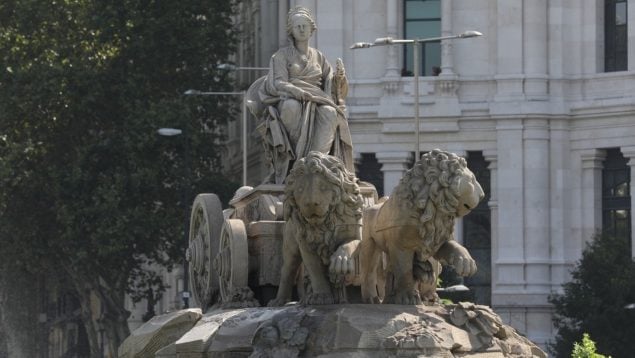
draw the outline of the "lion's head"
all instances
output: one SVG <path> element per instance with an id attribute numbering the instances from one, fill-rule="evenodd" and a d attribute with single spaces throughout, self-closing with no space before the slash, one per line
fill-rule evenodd
<path id="1" fill-rule="evenodd" d="M 304 158 L 297 161 L 286 180 L 284 208 L 284 217 L 288 224 L 296 225 L 298 230 L 302 231 L 306 236 L 308 242 L 320 242 L 327 245 L 320 248 L 322 258 L 327 260 L 330 255 L 338 246 L 337 238 L 332 238 L 332 233 L 336 225 L 340 223 L 358 223 L 362 214 L 362 197 L 354 174 L 347 171 L 342 162 L 338 158 L 315 151 L 312 151 Z"/>
<path id="2" fill-rule="evenodd" d="M 423 240 L 426 247 L 435 248 L 450 238 L 453 232 L 455 218 L 465 215 L 477 206 L 484 196 L 483 190 L 473 174 L 467 167 L 466 160 L 452 153 L 436 149 L 423 155 L 413 168 L 407 171 L 397 187 L 393 196 L 398 200 L 402 201 L 409 210 L 415 210 L 419 218 L 421 225 L 419 229 L 420 236 Z"/>

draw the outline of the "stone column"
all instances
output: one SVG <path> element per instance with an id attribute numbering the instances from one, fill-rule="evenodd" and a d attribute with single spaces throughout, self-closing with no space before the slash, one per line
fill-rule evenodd
<path id="1" fill-rule="evenodd" d="M 497 192 L 498 188 L 498 170 L 497 172 L 498 164 L 498 156 L 495 150 L 485 150 L 483 153 L 484 159 L 489 163 L 488 168 L 490 171 L 490 189 L 488 205 L 490 209 L 490 221 L 491 229 L 490 227 L 491 245 L 491 266 L 490 273 L 491 271 L 492 292 L 494 292 L 495 286 L 498 281 L 495 266 L 495 260 L 498 249 L 498 196 Z"/>
<path id="2" fill-rule="evenodd" d="M 604 44 L 604 22 L 599 19 L 604 19 L 603 15 L 604 11 L 604 1 L 600 0 L 579 1 L 583 9 L 582 13 L 581 34 L 582 52 L 581 54 L 583 74 L 594 74 L 600 72 L 604 72 L 604 47 L 597 44 Z"/>
<path id="3" fill-rule="evenodd" d="M 452 28 L 452 0 L 443 0 L 441 3 L 441 36 L 449 36 L 453 35 Z M 442 41 L 441 48 L 441 66 L 443 75 L 454 75 L 453 66 L 452 40 L 447 41 Z"/>
<path id="4" fill-rule="evenodd" d="M 379 152 L 375 154 L 378 161 L 382 166 L 381 170 L 384 175 L 384 195 L 388 196 L 391 195 L 393 190 L 398 184 L 403 175 L 408 168 L 408 165 L 413 155 L 409 152 Z"/>
<path id="5" fill-rule="evenodd" d="M 494 287 L 492 302 L 493 306 L 515 304 L 518 297 L 505 295 L 523 292 L 526 282 L 525 278 L 524 251 L 525 247 L 524 238 L 524 179 L 523 146 L 518 144 L 523 143 L 523 125 L 521 119 L 499 119 L 497 126 L 498 161 L 497 166 L 497 184 L 496 195 L 498 206 L 497 235 L 498 239 L 496 249 L 492 256 L 496 281 Z"/>
<path id="6" fill-rule="evenodd" d="M 633 235 L 633 231 L 635 228 L 635 215 L 633 210 L 635 210 L 635 146 L 631 146 L 627 147 L 622 147 L 621 151 L 625 158 L 629 158 L 628 164 L 630 168 L 630 186 L 631 208 L 630 212 L 631 220 L 631 254 L 634 260 L 635 258 L 635 235 Z"/>
<path id="7" fill-rule="evenodd" d="M 572 204 L 572 193 L 575 186 L 571 171 L 570 129 L 568 120 L 552 119 L 549 127 L 550 139 L 550 159 L 551 163 L 550 178 L 550 203 L 551 211 L 550 216 L 551 266 L 551 290 L 555 292 L 561 290 L 561 285 L 569 279 L 567 256 L 567 245 L 574 236 L 572 229 Z"/>
<path id="8" fill-rule="evenodd" d="M 550 277 L 550 182 L 549 124 L 547 119 L 525 119 L 523 136 L 524 154 L 524 163 L 523 167 L 525 177 L 523 189 L 524 195 L 524 246 L 526 267 L 525 272 L 527 283 L 526 289 L 535 293 L 547 293 L 551 290 Z"/>
<path id="9" fill-rule="evenodd" d="M 386 0 L 386 18 L 387 36 L 395 38 L 398 38 L 398 7 L 397 0 Z M 398 52 L 401 48 L 401 46 L 387 46 L 387 52 L 388 52 L 385 77 L 390 78 L 400 78 L 400 69 Z"/>
<path id="10" fill-rule="evenodd" d="M 606 151 L 597 149 L 586 150 L 581 153 L 582 167 L 582 231 L 582 238 L 580 250 L 584 248 L 584 243 L 590 241 L 595 233 L 602 228 L 602 174 L 603 162 L 606 157 Z"/>

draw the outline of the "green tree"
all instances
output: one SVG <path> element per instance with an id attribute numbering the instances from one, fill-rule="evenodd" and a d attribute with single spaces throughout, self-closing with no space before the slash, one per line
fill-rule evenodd
<path id="1" fill-rule="evenodd" d="M 112 352 L 129 333 L 124 300 L 126 292 L 139 299 L 149 287 L 161 291 L 160 279 L 144 268 L 154 263 L 171 267 L 184 257 L 184 208 L 197 192 L 217 192 L 227 201 L 235 186 L 220 175 L 222 150 L 222 125 L 234 115 L 235 99 L 219 97 L 182 97 L 187 88 L 227 90 L 232 86 L 226 75 L 216 70 L 216 64 L 223 62 L 233 53 L 236 39 L 231 17 L 236 10 L 233 1 L 162 0 L 4 0 L 0 5 L 0 233 L 2 241 L 0 257 L 10 267 L 22 267 L 33 273 L 58 270 L 69 278 L 81 302 L 82 314 L 93 356 L 98 356 L 97 324 L 105 326 Z M 159 137 L 155 131 L 161 127 L 179 127 L 185 134 L 174 138 Z M 105 314 L 96 318 L 90 304 L 91 294 L 99 298 Z"/>
<path id="2" fill-rule="evenodd" d="M 635 262 L 631 257 L 630 241 L 626 238 L 619 238 L 604 235 L 596 237 L 583 253 L 581 259 L 572 272 L 572 281 L 563 285 L 564 294 L 551 296 L 550 301 L 555 307 L 554 323 L 558 331 L 555 341 L 551 345 L 552 352 L 559 357 L 569 357 L 574 346 L 574 342 L 581 341 L 585 332 L 593 337 L 599 350 L 603 353 L 615 357 L 630 357 L 635 350 L 635 310 L 625 308 L 629 304 L 635 302 Z"/>
<path id="3" fill-rule="evenodd" d="M 581 343 L 575 342 L 574 344 L 573 351 L 570 358 L 606 358 L 604 355 L 596 353 L 596 349 L 595 342 L 589 337 L 588 333 L 584 333 L 582 339 Z"/>

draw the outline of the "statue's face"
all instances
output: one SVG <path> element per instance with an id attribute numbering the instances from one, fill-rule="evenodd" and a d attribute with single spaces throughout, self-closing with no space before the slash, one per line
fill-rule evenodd
<path id="1" fill-rule="evenodd" d="M 323 222 L 327 215 L 331 206 L 335 199 L 333 189 L 333 185 L 328 182 L 321 174 L 315 173 L 307 173 L 295 183 L 297 186 L 294 192 L 296 202 L 302 215 L 310 224 L 315 225 Z"/>
<path id="2" fill-rule="evenodd" d="M 298 15 L 292 16 L 292 35 L 296 41 L 307 41 L 311 37 L 312 33 L 312 29 L 310 21 L 306 17 Z"/>

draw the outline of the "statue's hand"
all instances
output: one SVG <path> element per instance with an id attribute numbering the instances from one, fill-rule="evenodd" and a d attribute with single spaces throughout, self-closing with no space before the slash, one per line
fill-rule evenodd
<path id="1" fill-rule="evenodd" d="M 330 261 L 329 271 L 331 275 L 347 275 L 355 273 L 355 254 L 358 246 L 361 240 L 354 240 L 352 241 L 340 246 L 331 256 Z"/>
<path id="2" fill-rule="evenodd" d="M 306 91 L 303 91 L 301 98 L 301 100 L 307 101 L 311 101 L 313 99 L 313 95 Z"/>
<path id="3" fill-rule="evenodd" d="M 299 101 L 309 101 L 314 97 L 308 92 L 302 89 L 294 86 L 292 87 L 287 88 L 287 92 L 291 95 L 290 96 Z"/>

